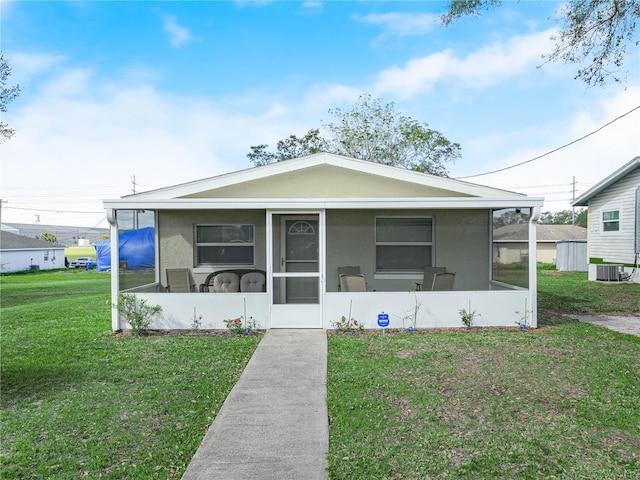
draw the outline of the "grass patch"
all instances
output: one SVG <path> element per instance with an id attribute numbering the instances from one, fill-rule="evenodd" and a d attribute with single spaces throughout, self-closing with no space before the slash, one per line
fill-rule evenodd
<path id="1" fill-rule="evenodd" d="M 345 336 L 329 335 L 328 405 L 330 418 L 329 470 L 331 479 L 370 478 L 502 478 L 517 479 L 540 478 L 638 478 L 640 472 L 640 339 L 585 324 L 567 324 L 542 331 Z"/>
<path id="2" fill-rule="evenodd" d="M 555 326 L 526 331 L 493 331 L 384 335 L 329 335 L 328 340 L 328 405 L 330 420 L 329 470 L 331 479 L 472 478 L 492 478 L 634 479 L 640 477 L 640 338 L 569 320 L 563 314 L 580 313 L 610 313 L 632 315 L 640 313 L 640 285 L 588 282 L 586 273 L 567 273 L 543 270 L 538 276 L 539 324 Z"/>
<path id="3" fill-rule="evenodd" d="M 259 342 L 259 337 L 117 337 L 110 333 L 109 275 L 93 271 L 75 270 L 0 277 L 2 293 L 2 314 L 1 363 L 2 385 L 0 408 L 2 427 L 0 434 L 1 458 L 0 478 L 98 478 L 121 479 L 180 478 L 208 428 Z"/>
<path id="4" fill-rule="evenodd" d="M 538 316 L 540 325 L 551 325 L 567 321 L 565 315 L 576 314 L 640 315 L 640 284 L 628 282 L 600 282 L 588 281 L 586 272 L 562 272 L 540 269 L 538 273 Z"/>
<path id="5" fill-rule="evenodd" d="M 65 256 L 71 261 L 75 260 L 80 257 L 90 257 L 94 258 L 97 256 L 95 248 L 92 246 L 74 246 L 65 248 Z"/>

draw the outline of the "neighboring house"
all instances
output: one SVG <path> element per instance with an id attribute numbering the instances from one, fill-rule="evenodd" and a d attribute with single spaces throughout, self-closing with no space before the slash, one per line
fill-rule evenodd
<path id="1" fill-rule="evenodd" d="M 65 264 L 64 246 L 32 238 L 19 235 L 8 231 L 0 230 L 0 265 L 2 273 L 15 272 L 29 270 L 46 270 L 64 268 Z"/>
<path id="2" fill-rule="evenodd" d="M 103 200 L 111 227 L 111 265 L 118 264 L 119 222 L 133 211 L 155 212 L 156 262 L 151 279 L 122 269 L 112 269 L 112 328 L 117 331 L 127 326 L 117 310 L 118 292 L 124 290 L 163 308 L 162 315 L 154 320 L 153 329 L 189 329 L 195 317 L 202 317 L 201 329 L 225 329 L 224 319 L 251 317 L 263 328 L 331 328 L 344 314 L 364 323 L 366 328 L 379 328 L 388 316 L 390 329 L 413 325 L 420 328 L 461 326 L 460 309 L 476 310 L 478 325 L 513 326 L 522 314 L 531 326 L 537 326 L 536 265 L 535 253 L 525 265 L 501 266 L 499 273 L 492 268 L 493 217 L 516 212 L 529 219 L 529 245 L 535 246 L 535 224 L 544 200 L 494 188 L 325 153 L 322 153 L 116 199 Z M 213 272 L 231 269 L 256 269 L 266 272 L 266 291 L 229 293 L 168 293 L 167 278 L 176 269 L 187 269 L 192 285 L 201 285 Z M 423 268 L 431 266 L 443 267 L 456 274 L 452 291 L 416 291 L 416 283 L 423 283 Z M 339 290 L 338 267 L 357 266 L 366 278 L 366 292 L 348 292 Z"/>
<path id="3" fill-rule="evenodd" d="M 615 271 L 622 270 L 621 277 L 640 283 L 640 274 L 638 270 L 640 259 L 640 157 L 636 157 L 601 181 L 578 198 L 572 205 L 588 207 L 588 246 L 589 280 L 616 280 L 620 277 Z"/>
<path id="4" fill-rule="evenodd" d="M 537 243 L 536 254 L 538 262 L 555 264 L 558 257 L 558 242 L 572 242 L 581 250 L 580 244 L 587 241 L 587 229 L 583 227 L 572 225 L 536 224 L 537 236 Z M 528 224 L 515 224 L 500 227 L 495 229 L 493 238 L 494 244 L 493 263 L 508 263 L 527 262 L 529 253 L 528 246 Z M 586 271 L 586 250 L 585 252 L 583 266 L 577 270 Z"/>
<path id="5" fill-rule="evenodd" d="M 35 238 L 39 238 L 46 233 L 54 235 L 58 244 L 66 246 L 87 246 L 99 242 L 108 236 L 109 232 L 109 228 L 85 227 L 52 225 L 48 225 L 37 223 L 33 224 L 17 223 L 2 223 L 2 229 L 28 237 Z"/>

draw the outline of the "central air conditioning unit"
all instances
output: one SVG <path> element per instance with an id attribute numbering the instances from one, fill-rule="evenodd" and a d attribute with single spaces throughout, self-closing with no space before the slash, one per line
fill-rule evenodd
<path id="1" fill-rule="evenodd" d="M 622 265 L 597 265 L 596 280 L 601 281 L 620 281 L 621 275 Z"/>

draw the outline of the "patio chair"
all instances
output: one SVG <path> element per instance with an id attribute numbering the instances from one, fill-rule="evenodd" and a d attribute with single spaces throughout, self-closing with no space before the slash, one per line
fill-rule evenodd
<path id="1" fill-rule="evenodd" d="M 423 281 L 420 283 L 416 283 L 416 290 L 421 291 L 423 288 L 428 289 L 432 288 L 434 278 L 436 274 L 446 272 L 446 267 L 433 267 L 429 266 L 424 268 L 423 273 Z"/>
<path id="2" fill-rule="evenodd" d="M 266 291 L 266 281 L 265 274 L 259 271 L 256 271 L 243 274 L 240 280 L 240 292 L 262 292 Z"/>
<path id="3" fill-rule="evenodd" d="M 236 273 L 232 272 L 222 272 L 214 276 L 212 286 L 213 292 L 220 293 L 229 293 L 238 292 L 240 288 L 240 278 Z"/>
<path id="4" fill-rule="evenodd" d="M 189 293 L 195 290 L 195 284 L 192 282 L 190 270 L 186 268 L 179 268 L 175 269 L 166 269 L 166 278 L 167 280 L 166 291 L 172 293 Z"/>
<path id="5" fill-rule="evenodd" d="M 455 272 L 445 272 L 441 273 L 437 273 L 434 275 L 433 282 L 431 288 L 432 291 L 448 291 L 452 290 L 455 278 Z"/>
<path id="6" fill-rule="evenodd" d="M 366 283 L 365 276 L 361 274 L 341 274 L 340 277 L 340 288 L 342 292 L 366 292 Z"/>
<path id="7" fill-rule="evenodd" d="M 339 267 L 337 268 L 338 272 L 338 276 L 339 282 L 338 287 L 338 291 L 341 291 L 340 278 L 343 275 L 360 275 L 361 271 L 360 266 L 342 266 L 344 267 Z"/>

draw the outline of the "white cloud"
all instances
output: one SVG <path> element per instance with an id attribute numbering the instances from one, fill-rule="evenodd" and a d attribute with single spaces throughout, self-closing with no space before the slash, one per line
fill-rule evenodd
<path id="1" fill-rule="evenodd" d="M 7 54 L 6 51 L 4 56 L 12 68 L 11 82 L 20 83 L 26 83 L 33 77 L 46 73 L 58 66 L 62 65 L 67 58 L 61 55 L 43 54 L 31 54 L 24 52 L 18 52 Z"/>
<path id="2" fill-rule="evenodd" d="M 169 39 L 172 46 L 178 48 L 192 39 L 192 35 L 189 29 L 182 26 L 178 24 L 176 16 L 171 15 L 167 15 L 163 17 L 164 27 L 165 31 L 169 34 Z"/>
<path id="3" fill-rule="evenodd" d="M 408 13 L 404 14 L 398 13 L 388 13 L 385 14 L 354 15 L 353 18 L 357 21 L 371 25 L 379 26 L 383 27 L 383 33 L 373 42 L 378 43 L 390 37 L 403 37 L 419 35 L 423 35 L 431 31 L 435 25 L 439 24 L 439 16 L 431 14 L 422 14 Z"/>
<path id="4" fill-rule="evenodd" d="M 637 126 L 640 121 L 640 110 L 636 110 L 594 134 L 574 144 L 529 163 L 492 174 L 464 179 L 469 181 L 519 191 L 529 195 L 546 197 L 544 209 L 555 211 L 569 208 L 573 193 L 572 179 L 576 178 L 576 197 L 636 156 L 640 154 L 640 140 L 637 134 Z M 551 121 L 523 132 L 505 132 L 492 138 L 480 138 L 466 143 L 466 151 L 478 166 L 473 173 L 481 173 L 515 165 L 527 160 L 542 155 L 598 129 L 609 122 L 640 105 L 640 87 L 635 86 L 602 100 L 596 105 L 585 105 L 585 110 L 578 110 L 562 121 Z M 522 136 L 521 142 L 515 141 L 513 137 Z"/>
<path id="5" fill-rule="evenodd" d="M 451 49 L 431 54 L 421 58 L 409 60 L 403 68 L 395 66 L 381 72 L 372 90 L 378 94 L 393 93 L 404 99 L 430 91 L 436 82 L 449 81 L 463 82 L 467 87 L 484 88 L 498 84 L 510 78 L 518 76 L 540 63 L 541 55 L 548 50 L 552 29 L 528 35 L 518 36 L 483 47 L 459 59 Z"/>

